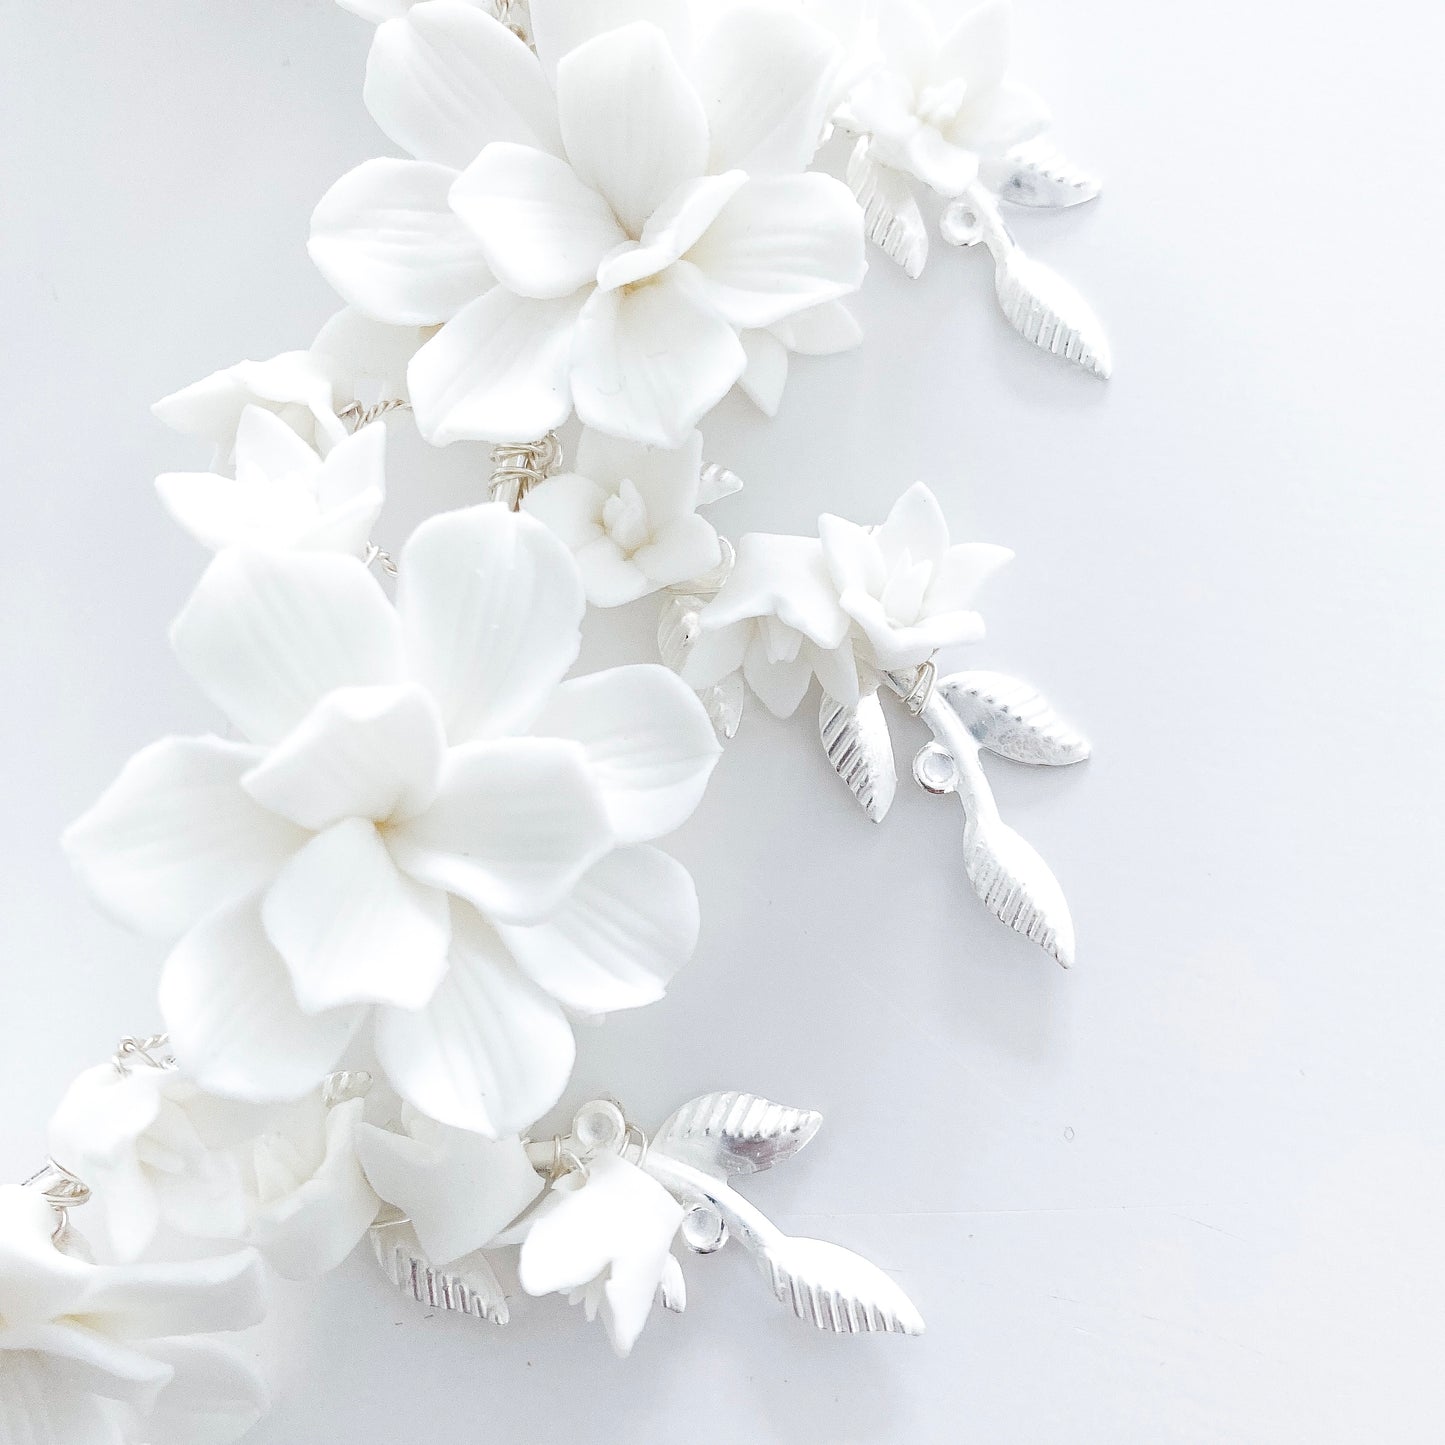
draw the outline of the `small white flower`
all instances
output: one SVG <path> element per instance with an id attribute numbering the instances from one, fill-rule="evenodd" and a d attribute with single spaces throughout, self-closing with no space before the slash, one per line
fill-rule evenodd
<path id="1" fill-rule="evenodd" d="M 678 827 L 697 806 L 719 749 L 700 703 L 667 669 L 637 665 L 561 682 L 577 655 L 585 600 L 573 559 L 538 521 L 491 504 L 430 519 L 405 547 L 395 608 L 360 560 L 323 553 L 221 552 L 172 630 L 179 660 L 245 739 L 169 738 L 143 750 L 65 840 L 73 863 L 104 908 L 136 931 L 178 940 L 165 966 L 160 997 L 175 1051 L 203 1089 L 256 1102 L 301 1098 L 330 1070 L 362 1023 L 374 1018 L 378 1056 L 401 1096 L 435 1119 L 489 1134 L 517 1132 L 554 1104 L 569 1074 L 575 1046 L 562 1006 L 595 1014 L 654 1001 L 696 943 L 697 896 L 685 869 L 646 843 Z"/>
<path id="2" fill-rule="evenodd" d="M 266 548 L 334 551 L 363 556 L 385 499 L 385 427 L 378 422 L 334 444 L 323 458 L 276 413 L 251 404 L 242 410 L 234 444 L 234 473 L 168 473 L 157 478 L 158 495 L 173 518 L 201 544 L 214 550 L 240 545 Z"/>
<path id="3" fill-rule="evenodd" d="M 258 1379 L 227 1350 L 196 1335 L 247 1329 L 263 1316 L 259 1261 L 253 1252 L 178 1264 L 95 1265 L 62 1252 L 51 1239 L 57 1218 L 43 1195 L 32 1189 L 0 1185 L 0 1441 L 40 1445 L 121 1445 L 122 1440 L 159 1445 L 213 1445 L 237 1439 L 260 1415 L 265 1394 Z"/>
<path id="4" fill-rule="evenodd" d="M 357 1139 L 358 1152 L 368 1179 L 378 1195 L 410 1218 L 424 1253 L 435 1266 L 448 1265 L 488 1246 L 539 1196 L 543 1187 L 519 1136 L 492 1139 L 437 1123 L 405 1107 L 398 1131 L 363 1124 Z"/>
<path id="5" fill-rule="evenodd" d="M 680 450 L 659 450 L 621 441 L 587 430 L 581 436 L 573 472 L 552 477 L 529 491 L 523 509 L 540 519 L 574 553 L 591 606 L 621 606 L 670 585 L 701 577 L 719 564 L 722 548 L 713 526 L 698 514 L 703 439 L 695 431 Z"/>
<path id="6" fill-rule="evenodd" d="M 670 1193 L 637 1166 L 609 1153 L 589 1159 L 586 1180 L 573 1173 L 557 1183 L 534 1215 L 521 1249 L 518 1275 L 523 1289 L 532 1296 L 565 1291 L 574 1303 L 582 1303 L 589 1321 L 600 1315 L 617 1355 L 627 1356 L 642 1331 L 671 1256 L 671 1245 L 685 1213 Z"/>
<path id="7" fill-rule="evenodd" d="M 229 1150 L 261 1127 L 264 1111 L 210 1097 L 174 1068 L 137 1067 L 121 1075 L 111 1064 L 84 1071 L 71 1085 L 49 1124 L 50 1155 L 94 1192 L 92 1214 L 101 1220 L 115 1256 L 125 1263 L 141 1257 L 163 1223 L 192 1237 L 240 1240 L 245 1228 L 246 1210 L 240 1165 Z"/>
<path id="8" fill-rule="evenodd" d="M 902 670 L 923 664 L 943 647 L 976 641 L 983 636 L 983 621 L 972 605 L 978 589 L 1014 556 L 1008 549 L 987 544 L 950 544 L 948 525 L 931 490 L 920 482 L 902 495 L 882 525 L 869 529 L 828 514 L 819 519 L 823 553 L 842 608 L 856 625 L 861 658 L 876 671 Z"/>
<path id="9" fill-rule="evenodd" d="M 747 360 L 741 336 L 858 289 L 864 270 L 861 214 L 846 187 L 831 177 L 803 173 L 820 140 L 839 49 L 827 32 L 797 16 L 747 6 L 722 14 L 694 55 L 682 33 L 686 6 L 648 6 L 653 23 L 623 24 L 636 10 L 579 0 L 539 0 L 531 7 L 538 56 L 492 18 L 457 0 L 429 0 L 379 27 L 368 64 L 366 103 L 383 131 L 418 159 L 369 161 L 339 180 L 316 207 L 310 249 L 318 268 L 352 305 L 390 324 L 443 325 L 410 365 L 410 389 L 421 433 L 439 445 L 461 438 L 531 441 L 576 412 L 588 426 L 640 442 L 676 447 L 743 374 Z"/>
<path id="10" fill-rule="evenodd" d="M 692 648 L 682 669 L 683 680 L 700 690 L 714 685 L 741 669 L 750 688 L 777 717 L 791 716 L 806 694 L 815 675 L 828 693 L 842 701 L 857 701 L 859 682 L 849 633 L 851 620 L 842 610 L 818 539 L 750 533 L 739 542 L 736 562 L 721 592 L 700 614 L 702 633 Z"/>
<path id="11" fill-rule="evenodd" d="M 921 0 L 888 0 L 887 13 L 877 33 L 883 62 L 853 89 L 847 105 L 849 126 L 871 136 L 871 153 L 879 162 L 911 174 L 945 196 L 957 196 L 978 177 L 980 159 L 998 157 L 1015 144 L 1039 134 L 1049 123 L 1048 109 L 1034 92 L 1009 79 L 1010 0 L 983 0 L 944 36 Z"/>

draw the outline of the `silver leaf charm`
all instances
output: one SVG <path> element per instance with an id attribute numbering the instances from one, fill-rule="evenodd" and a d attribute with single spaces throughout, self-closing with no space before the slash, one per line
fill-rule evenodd
<path id="1" fill-rule="evenodd" d="M 846 173 L 848 183 L 863 210 L 867 238 L 874 243 L 911 278 L 918 278 L 924 270 L 929 252 L 928 230 L 908 178 L 901 173 L 874 160 L 869 153 L 869 139 L 861 138 L 849 159 Z"/>
<path id="2" fill-rule="evenodd" d="M 1026 255 L 1009 233 L 991 193 L 977 184 L 946 208 L 939 226 L 948 243 L 960 246 L 985 245 L 992 255 L 995 268 L 995 287 L 1000 308 L 1014 330 L 1039 348 L 1071 361 L 1097 377 L 1108 378 L 1112 369 L 1112 355 L 1101 320 L 1077 290 L 1050 268 Z"/>
<path id="3" fill-rule="evenodd" d="M 658 622 L 658 648 L 661 661 L 673 671 L 680 672 L 700 632 L 699 616 L 707 600 L 692 593 L 670 596 L 663 604 Z M 717 733 L 725 740 L 732 740 L 740 726 L 745 704 L 745 684 L 741 673 L 734 673 L 715 684 L 700 690 L 698 695 Z M 731 566 L 731 549 L 724 561 Z"/>
<path id="4" fill-rule="evenodd" d="M 509 1310 L 502 1286 L 484 1254 L 476 1253 L 444 1269 L 438 1269 L 427 1259 L 408 1218 L 378 1221 L 370 1230 L 372 1248 L 384 1274 L 401 1291 L 430 1308 L 459 1313 L 501 1325 L 509 1322 Z"/>
<path id="5" fill-rule="evenodd" d="M 896 795 L 897 771 L 888 723 L 878 696 L 874 693 L 862 698 L 857 705 L 843 704 L 824 693 L 821 702 L 819 716 L 820 737 L 830 763 L 872 821 L 881 822 L 888 812 Z"/>
<path id="6" fill-rule="evenodd" d="M 818 1328 L 836 1333 L 882 1332 L 918 1335 L 924 1332 L 923 1319 L 901 1288 L 879 1268 L 858 1255 L 839 1246 L 814 1238 L 783 1238 L 763 1253 L 759 1261 L 777 1299 L 790 1307 L 796 1316 Z"/>
<path id="7" fill-rule="evenodd" d="M 764 1170 L 800 1151 L 816 1134 L 823 1120 L 817 1112 L 785 1107 L 747 1093 L 730 1091 L 708 1094 L 692 1100 L 673 1113 L 656 1134 L 652 1146 L 707 1172 L 724 1175 L 751 1174 Z"/>
<path id="8" fill-rule="evenodd" d="M 1063 766 L 1087 760 L 1091 750 L 1088 740 L 1058 714 L 1036 689 L 1024 682 L 997 672 L 961 672 L 939 680 L 938 691 L 953 706 L 974 738 L 986 749 L 1012 760 L 1036 765 Z"/>
<path id="9" fill-rule="evenodd" d="M 984 182 L 1006 202 L 1036 208 L 1063 208 L 1085 203 L 1101 194 L 1102 183 L 1094 176 L 1078 167 L 1051 141 L 1041 137 L 1012 147 L 1002 159 L 984 162 L 981 171 Z"/>
<path id="10" fill-rule="evenodd" d="M 675 1314 L 681 1314 L 685 1311 L 687 1300 L 685 1278 L 679 1262 L 674 1255 L 669 1254 L 664 1261 L 663 1275 L 658 1287 L 657 1300 L 665 1310 Z"/>
<path id="11" fill-rule="evenodd" d="M 969 824 L 965 834 L 965 870 L 978 896 L 994 916 L 1041 947 L 1067 969 L 1073 963 L 1075 942 L 1073 922 L 1062 889 L 1036 850 L 994 813 Z"/>

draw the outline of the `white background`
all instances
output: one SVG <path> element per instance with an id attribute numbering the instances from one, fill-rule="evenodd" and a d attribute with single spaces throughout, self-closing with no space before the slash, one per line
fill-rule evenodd
<path id="1" fill-rule="evenodd" d="M 266 1342 L 282 1391 L 259 1445 L 459 1440 L 832 1445 L 1435 1442 L 1440 1439 L 1445 1133 L 1441 948 L 1441 205 L 1440 8 L 1423 0 L 1225 0 L 1209 6 L 1022 0 L 1020 66 L 1053 99 L 1064 144 L 1108 176 L 1105 199 L 1081 212 L 1017 216 L 1019 238 L 1079 283 L 1109 321 L 1119 366 L 1107 387 L 1031 351 L 994 314 L 982 256 L 948 251 L 914 284 L 877 261 L 858 308 L 870 335 L 858 354 L 800 365 L 776 424 L 730 402 L 709 425 L 709 450 L 750 482 L 717 516 L 727 530 L 807 531 L 824 508 L 871 521 L 917 476 L 933 482 L 960 534 L 1014 545 L 1020 558 L 986 600 L 991 636 L 967 661 L 1029 676 L 1090 731 L 1097 758 L 1073 772 L 992 768 L 1005 813 L 1055 865 L 1079 922 L 1080 963 L 1069 975 L 988 920 L 961 878 L 957 805 L 906 791 L 883 827 L 866 823 L 821 760 L 809 717 L 749 720 L 677 850 L 696 870 L 706 911 L 702 949 L 662 1005 L 587 1034 L 572 1102 L 610 1088 L 649 1124 L 694 1092 L 735 1086 L 824 1111 L 828 1125 L 809 1152 L 750 1190 L 781 1224 L 858 1248 L 897 1274 L 929 1320 L 925 1339 L 816 1337 L 773 1303 L 741 1254 L 690 1262 L 688 1315 L 656 1318 L 625 1365 L 557 1299 L 520 1306 L 508 1331 L 422 1317 L 357 1262 L 319 1287 L 284 1291 Z M 38 1165 L 46 1116 L 71 1074 L 151 1026 L 158 957 L 92 915 L 53 841 L 140 744 L 213 722 L 169 658 L 163 634 L 204 560 L 153 503 L 152 475 L 204 459 L 149 418 L 150 400 L 220 365 L 304 344 L 334 304 L 303 255 L 310 206 L 343 169 L 385 149 L 358 99 L 368 27 L 320 0 L 3 0 L 3 376 L 4 896 L 0 914 L 0 1176 Z M 398 446 L 389 537 L 428 508 L 478 495 L 479 459 Z M 641 650 L 645 616 L 594 623 L 591 662 Z"/>

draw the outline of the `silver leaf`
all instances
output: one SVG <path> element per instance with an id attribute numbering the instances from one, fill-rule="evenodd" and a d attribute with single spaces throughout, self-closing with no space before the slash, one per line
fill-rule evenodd
<path id="1" fill-rule="evenodd" d="M 866 236 L 912 278 L 920 277 L 926 264 L 929 248 L 928 230 L 908 179 L 902 173 L 873 161 L 869 153 L 869 143 L 866 137 L 858 142 L 847 164 L 847 181 L 864 212 Z"/>
<path id="2" fill-rule="evenodd" d="M 938 688 L 979 743 L 996 754 L 1024 763 L 1054 766 L 1072 765 L 1088 758 L 1092 748 L 1084 736 L 1058 714 L 1042 695 L 1028 683 L 1001 673 L 978 671 L 954 674 L 939 681 Z"/>
<path id="3" fill-rule="evenodd" d="M 737 474 L 718 463 L 707 463 L 702 468 L 699 479 L 698 507 L 709 506 L 720 500 L 738 493 L 743 489 L 743 481 Z"/>
<path id="4" fill-rule="evenodd" d="M 889 1332 L 917 1336 L 924 1332 L 924 1322 L 909 1298 L 888 1275 L 855 1253 L 828 1242 L 805 1238 L 784 1238 L 772 1244 L 761 1257 L 760 1263 L 777 1299 L 790 1307 L 797 1317 L 827 1331 L 839 1333 Z"/>
<path id="5" fill-rule="evenodd" d="M 692 595 L 677 595 L 665 599 L 659 616 L 658 631 L 658 650 L 663 664 L 674 671 L 680 671 L 700 632 L 699 616 L 705 603 L 702 598 Z"/>
<path id="6" fill-rule="evenodd" d="M 728 1091 L 704 1095 L 687 1103 L 672 1114 L 652 1140 L 651 1148 L 709 1174 L 739 1175 L 760 1172 L 800 1151 L 815 1136 L 823 1120 L 816 1111 L 788 1108 L 747 1093 Z"/>
<path id="7" fill-rule="evenodd" d="M 1107 379 L 1112 370 L 1111 352 L 1101 321 L 1078 291 L 1054 271 L 1013 247 L 995 256 L 995 282 L 999 305 L 1011 325 L 1022 337 L 1044 350 L 1069 360 L 1096 376 Z"/>
<path id="8" fill-rule="evenodd" d="M 699 696 L 716 731 L 725 740 L 730 741 L 737 733 L 743 714 L 745 702 L 745 691 L 743 675 L 739 672 L 732 674 L 713 686 L 703 689 Z"/>
<path id="9" fill-rule="evenodd" d="M 1101 193 L 1102 184 L 1096 177 L 1078 167 L 1049 140 L 1041 137 L 1012 147 L 1002 159 L 982 164 L 982 180 L 1002 199 L 1021 206 L 1055 208 L 1074 206 L 1096 198 Z"/>
<path id="10" fill-rule="evenodd" d="M 896 765 L 887 720 L 876 693 L 863 698 L 856 706 L 840 703 L 826 694 L 822 697 L 819 715 L 819 734 L 829 761 L 872 821 L 881 822 L 895 799 L 897 780 Z"/>
<path id="11" fill-rule="evenodd" d="M 684 1313 L 686 1306 L 686 1283 L 681 1266 L 675 1255 L 669 1253 L 666 1257 L 657 1292 L 658 1301 L 664 1309 L 677 1314 Z"/>
<path id="12" fill-rule="evenodd" d="M 503 1288 L 485 1254 L 475 1253 L 445 1269 L 437 1269 L 425 1256 L 409 1219 L 399 1219 L 374 1224 L 370 1231 L 371 1245 L 384 1275 L 404 1293 L 430 1308 L 459 1313 L 500 1325 L 508 1323 L 509 1310 Z"/>
<path id="13" fill-rule="evenodd" d="M 995 917 L 1040 946 L 1066 968 L 1072 966 L 1076 938 L 1070 912 L 1060 885 L 1037 851 L 995 815 L 969 821 L 965 831 L 965 870 L 978 896 Z"/>

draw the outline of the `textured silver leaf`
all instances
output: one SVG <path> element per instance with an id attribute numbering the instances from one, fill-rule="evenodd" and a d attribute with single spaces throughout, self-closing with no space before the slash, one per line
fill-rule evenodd
<path id="1" fill-rule="evenodd" d="M 853 794 L 869 818 L 876 822 L 882 821 L 894 801 L 897 783 L 896 765 L 888 723 L 877 693 L 865 697 L 855 706 L 839 702 L 826 694 L 822 697 L 819 715 L 820 737 L 831 765 Z"/>
<path id="2" fill-rule="evenodd" d="M 734 673 L 717 684 L 702 690 L 699 695 L 709 718 L 720 736 L 725 740 L 731 740 L 736 734 L 742 718 L 745 702 L 745 688 L 742 673 Z"/>
<path id="3" fill-rule="evenodd" d="M 747 1093 L 728 1091 L 703 1095 L 682 1106 L 670 1116 L 652 1140 L 651 1148 L 712 1175 L 752 1174 L 764 1170 L 798 1152 L 815 1136 L 823 1120 L 816 1111 L 788 1108 Z"/>
<path id="4" fill-rule="evenodd" d="M 973 671 L 955 674 L 940 680 L 937 688 L 959 715 L 973 737 L 991 752 L 1024 763 L 1054 766 L 1070 765 L 1088 759 L 1092 747 L 1079 731 L 1059 715 L 1037 690 L 1024 681 L 996 672 Z"/>
<path id="5" fill-rule="evenodd" d="M 1076 289 L 1051 269 L 1027 256 L 1015 246 L 995 257 L 995 283 L 999 304 L 1006 318 L 1020 335 L 1043 350 L 1068 359 L 1094 375 L 1107 379 L 1112 369 L 1111 351 L 1100 319 Z"/>
<path id="6" fill-rule="evenodd" d="M 1024 839 L 995 815 L 981 822 L 971 821 L 965 831 L 965 869 L 974 889 L 989 911 L 998 919 L 1036 943 L 1066 968 L 1072 966 L 1075 944 L 1074 926 L 1062 889 L 1044 861 Z"/>
<path id="7" fill-rule="evenodd" d="M 369 1231 L 373 1250 L 384 1275 L 404 1293 L 430 1308 L 459 1313 L 500 1325 L 509 1322 L 509 1310 L 501 1284 L 484 1254 L 475 1253 L 445 1269 L 437 1269 L 427 1258 L 408 1219 L 375 1224 Z"/>
<path id="8" fill-rule="evenodd" d="M 705 603 L 701 597 L 690 595 L 678 595 L 667 598 L 664 602 L 659 616 L 658 631 L 658 650 L 663 664 L 674 671 L 680 671 L 700 632 L 699 616 Z"/>
<path id="9" fill-rule="evenodd" d="M 865 234 L 912 278 L 920 276 L 926 264 L 929 248 L 928 230 L 908 179 L 900 172 L 877 163 L 869 154 L 869 143 L 866 137 L 858 142 L 847 164 L 847 181 L 864 212 Z"/>
<path id="10" fill-rule="evenodd" d="M 1053 208 L 1074 206 L 1096 198 L 1103 188 L 1100 180 L 1077 166 L 1051 141 L 1041 137 L 1013 147 L 1001 160 L 983 163 L 982 180 L 1002 199 L 1021 206 Z"/>
<path id="11" fill-rule="evenodd" d="M 685 1279 L 679 1262 L 675 1256 L 669 1253 L 664 1262 L 663 1271 L 657 1292 L 657 1300 L 665 1310 L 679 1315 L 685 1311 L 687 1298 Z"/>
<path id="12" fill-rule="evenodd" d="M 820 1329 L 838 1333 L 890 1332 L 917 1336 L 924 1332 L 924 1323 L 916 1308 L 896 1283 L 878 1267 L 840 1246 L 808 1238 L 785 1238 L 769 1247 L 759 1261 L 777 1299 L 791 1308 L 795 1315 Z"/>
<path id="13" fill-rule="evenodd" d="M 707 463 L 702 468 L 699 481 L 698 507 L 707 506 L 743 490 L 743 481 L 736 473 L 717 463 Z"/>

